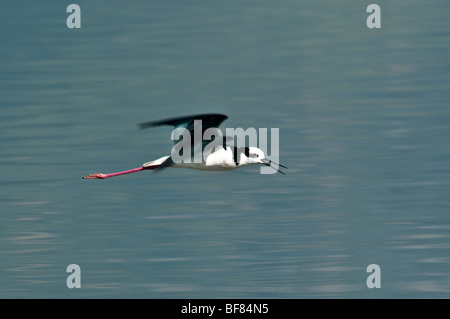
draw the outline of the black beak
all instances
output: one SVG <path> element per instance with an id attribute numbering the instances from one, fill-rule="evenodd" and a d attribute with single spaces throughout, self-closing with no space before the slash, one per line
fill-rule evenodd
<path id="1" fill-rule="evenodd" d="M 284 175 L 286 175 L 286 174 L 277 168 L 272 166 L 271 164 L 273 163 L 274 164 L 277 166 L 282 167 L 286 169 L 289 169 L 286 166 L 279 164 L 271 160 L 266 159 L 262 159 L 264 165 L 268 166 L 276 170 L 280 173 Z"/>

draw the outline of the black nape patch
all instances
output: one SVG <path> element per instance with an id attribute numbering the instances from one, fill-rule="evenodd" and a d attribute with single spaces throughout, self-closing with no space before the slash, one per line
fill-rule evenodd
<path id="1" fill-rule="evenodd" d="M 234 146 L 233 149 L 233 160 L 236 166 L 240 165 L 239 164 L 240 155 L 243 151 L 245 155 L 245 156 L 249 157 L 249 147 L 237 148 L 239 147 Z"/>
<path id="2" fill-rule="evenodd" d="M 240 165 L 239 164 L 238 159 L 238 149 L 237 147 L 233 147 L 233 159 L 236 166 Z"/>

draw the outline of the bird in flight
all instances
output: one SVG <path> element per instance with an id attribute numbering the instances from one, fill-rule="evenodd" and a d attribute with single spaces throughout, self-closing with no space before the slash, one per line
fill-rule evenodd
<path id="1" fill-rule="evenodd" d="M 137 126 L 141 129 L 165 125 L 174 126 L 175 128 L 171 135 L 175 145 L 172 150 L 171 154 L 143 164 L 142 166 L 132 169 L 119 172 L 105 174 L 101 173 L 89 174 L 82 179 L 104 179 L 145 170 L 158 170 L 169 167 L 175 167 L 214 171 L 227 171 L 236 169 L 245 166 L 259 164 L 269 166 L 282 174 L 286 174 L 278 169 L 278 167 L 288 168 L 267 158 L 262 150 L 256 147 L 238 147 L 227 144 L 228 137 L 224 137 L 219 134 L 220 138 L 216 141 L 217 135 L 221 131 L 216 128 L 229 117 L 222 114 L 210 113 L 212 114 L 202 114 L 172 118 L 158 121 L 141 123 Z M 212 129 L 215 137 L 214 149 L 211 145 L 211 141 L 196 138 L 201 134 L 202 138 L 207 131 Z M 186 160 L 180 161 L 176 155 L 179 155 L 181 148 L 176 146 L 186 146 L 187 152 L 183 155 Z M 196 152 L 205 152 L 206 148 L 210 151 L 204 155 L 200 154 L 200 162 L 196 156 Z M 174 133 L 178 131 L 183 138 L 174 139 Z M 186 149 L 182 149 L 184 153 Z"/>

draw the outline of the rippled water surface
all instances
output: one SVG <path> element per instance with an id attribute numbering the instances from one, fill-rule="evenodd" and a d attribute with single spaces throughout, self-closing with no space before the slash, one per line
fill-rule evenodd
<path id="1" fill-rule="evenodd" d="M 82 29 L 66 28 L 66 4 L 44 1 L 30 3 L 22 0 L 1 3 L 0 54 L 0 186 L 0 298 L 389 298 L 450 297 L 450 139 L 450 26 L 447 13 L 450 7 L 448 1 L 408 1 L 407 10 L 402 2 L 380 1 L 382 29 L 370 30 L 366 25 L 368 3 L 352 0 L 340 2 L 330 1 L 133 1 L 78 1 L 82 11 Z M 208 172 L 170 168 L 158 174 L 138 173 L 105 180 L 81 180 L 88 173 L 121 171 L 168 154 L 171 146 L 169 127 L 138 131 L 135 123 L 180 115 L 219 111 L 229 116 L 223 127 L 280 128 L 280 162 L 288 166 L 287 175 L 261 175 L 255 166 L 231 172 Z M 377 263 L 381 269 L 381 289 L 368 289 L 366 266 Z M 81 269 L 81 289 L 66 288 L 68 264 L 78 264 Z"/>

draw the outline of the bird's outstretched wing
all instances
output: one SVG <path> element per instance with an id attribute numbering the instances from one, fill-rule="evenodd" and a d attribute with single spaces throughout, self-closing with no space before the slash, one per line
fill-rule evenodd
<path id="1" fill-rule="evenodd" d="M 206 145 L 211 142 L 207 140 L 198 141 L 197 144 L 194 140 L 194 130 L 199 128 L 195 128 L 194 121 L 197 120 L 201 120 L 201 136 L 203 137 L 206 130 L 210 128 L 218 128 L 222 122 L 229 118 L 226 115 L 217 113 L 208 113 L 204 114 L 201 114 L 179 117 L 172 118 L 156 121 L 145 122 L 137 125 L 141 129 L 166 125 L 173 126 L 177 129 L 186 129 L 190 132 L 191 140 L 191 148 L 192 156 L 198 150 L 203 151 Z M 225 145 L 227 138 L 222 136 L 223 141 L 221 141 L 222 147 L 226 147 Z M 180 140 L 174 140 L 174 145 L 181 141 Z M 218 148 L 214 149 L 217 150 Z"/>
<path id="2" fill-rule="evenodd" d="M 137 126 L 141 129 L 165 125 L 173 126 L 177 128 L 185 128 L 189 130 L 192 134 L 194 130 L 194 120 L 202 120 L 202 135 L 206 129 L 211 128 L 217 128 L 225 120 L 229 117 L 223 114 L 213 113 L 207 114 L 201 114 L 179 117 L 171 118 L 163 120 L 147 122 L 139 124 Z"/>

